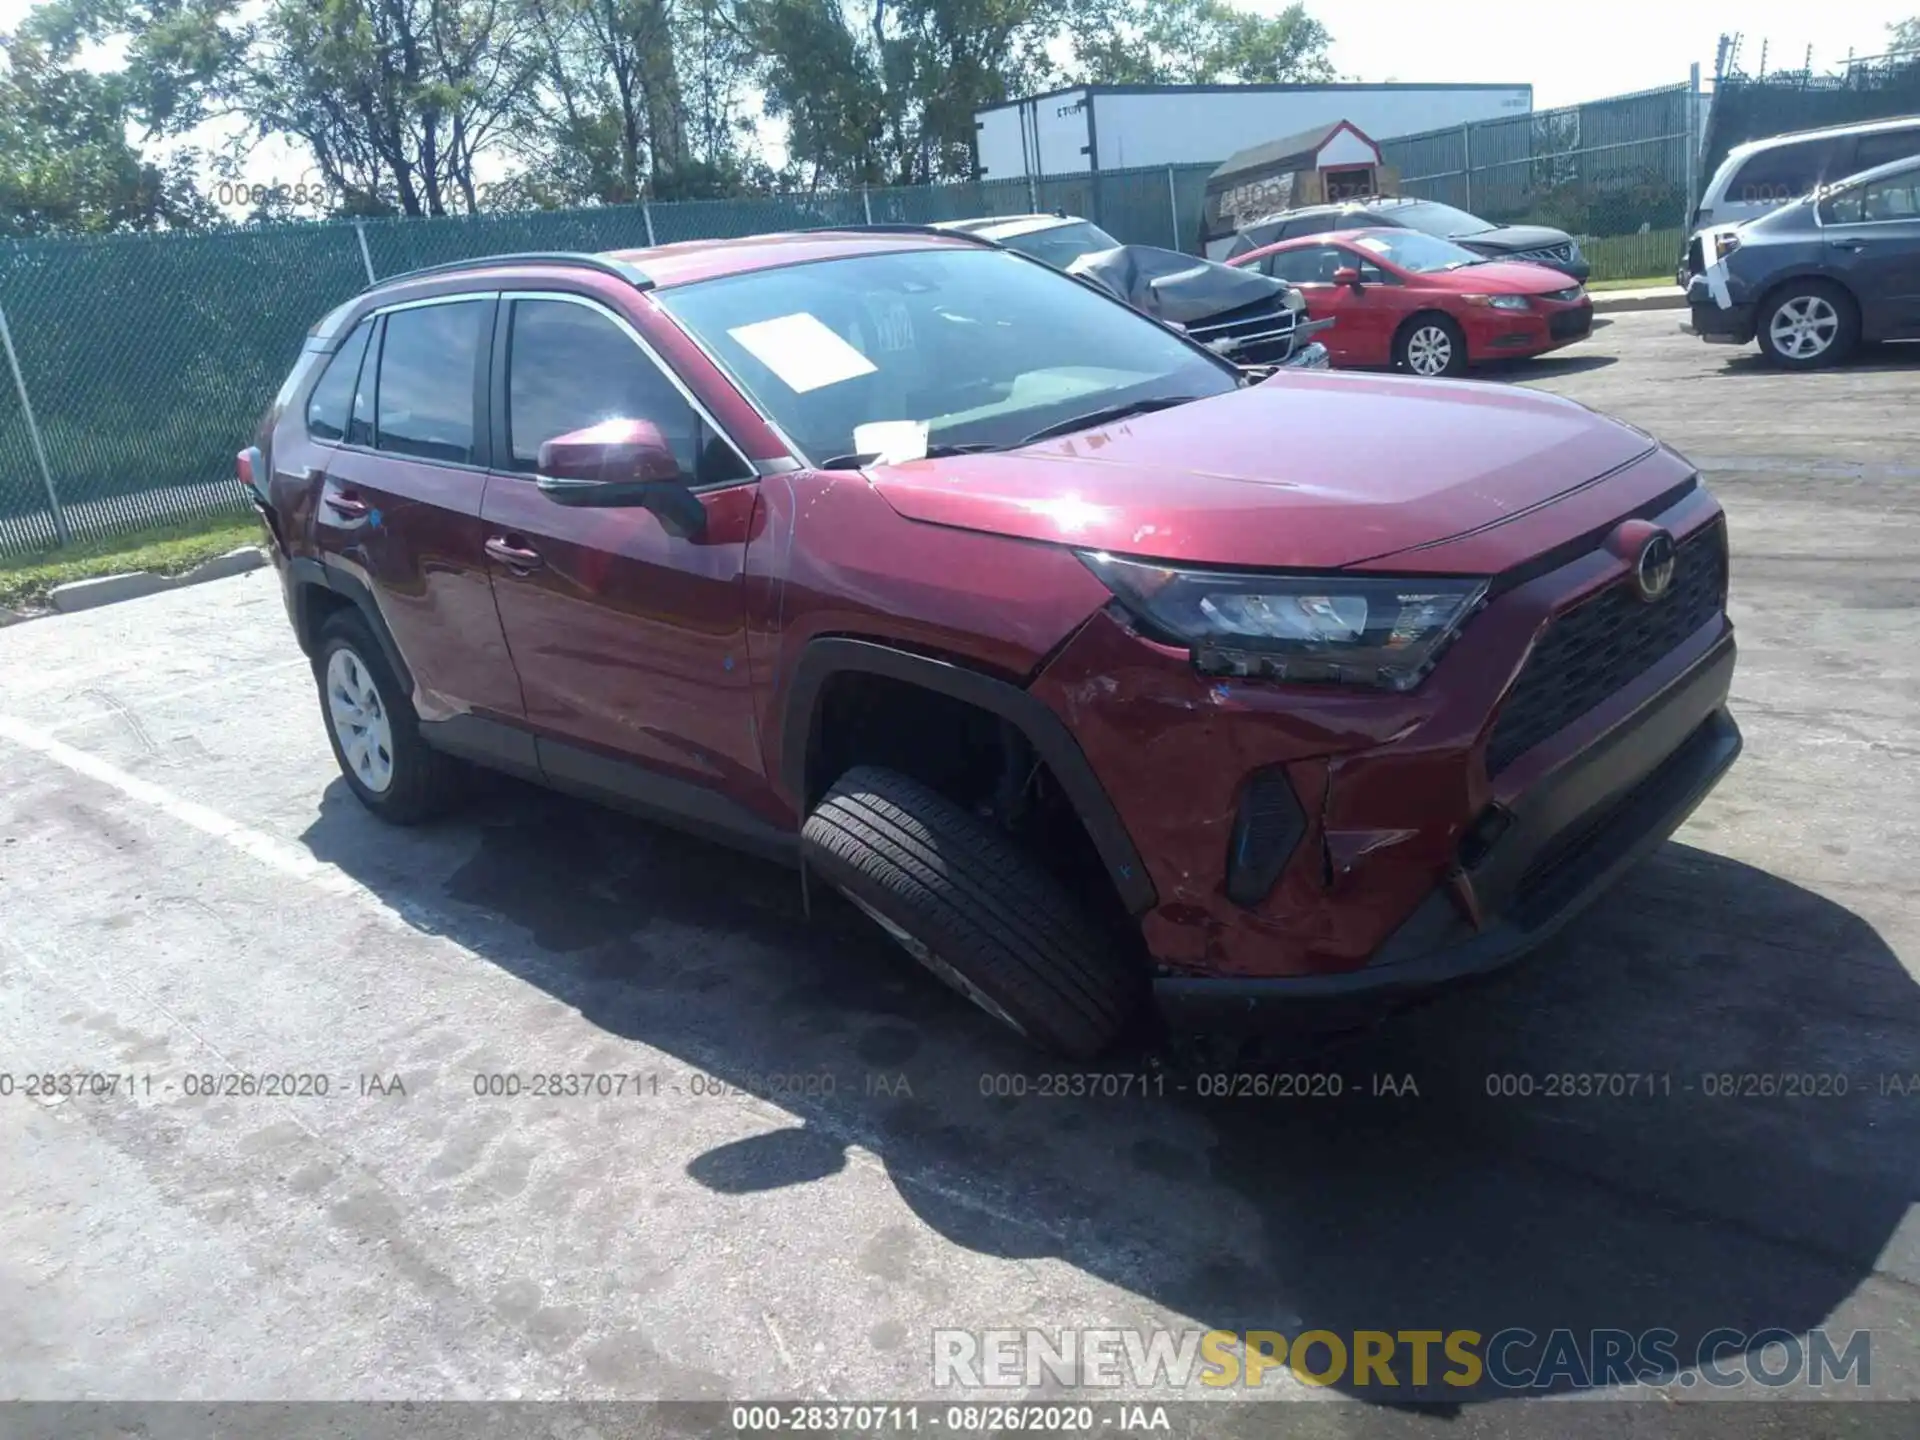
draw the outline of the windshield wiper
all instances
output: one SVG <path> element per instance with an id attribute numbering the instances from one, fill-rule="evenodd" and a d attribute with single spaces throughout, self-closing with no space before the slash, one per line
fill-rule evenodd
<path id="1" fill-rule="evenodd" d="M 1105 407 L 1046 426 L 1022 439 L 1015 448 L 1023 447 L 1047 439 L 1138 415 L 1191 403 L 1200 397 L 1184 395 L 1141 399 Z"/>
<path id="2" fill-rule="evenodd" d="M 974 443 L 930 445 L 922 455 L 913 458 L 938 458 L 993 451 L 1003 447 L 983 442 Z M 880 452 L 863 452 L 837 456 L 823 462 L 818 468 L 824 470 L 858 469 L 878 461 Z"/>

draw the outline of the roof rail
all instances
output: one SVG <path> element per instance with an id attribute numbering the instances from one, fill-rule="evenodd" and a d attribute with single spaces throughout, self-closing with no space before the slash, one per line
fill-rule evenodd
<path id="1" fill-rule="evenodd" d="M 843 232 L 889 234 L 915 234 L 959 239 L 993 248 L 1003 248 L 999 242 L 974 232 L 942 228 L 931 224 L 877 222 L 812 227 L 803 233 Z"/>
<path id="2" fill-rule="evenodd" d="M 638 267 L 606 255 L 581 252 L 536 251 L 507 253 L 475 257 L 428 266 L 380 279 L 371 289 L 428 276 L 497 266 L 537 264 L 587 269 L 616 277 L 642 290 L 653 288 L 653 281 Z"/>

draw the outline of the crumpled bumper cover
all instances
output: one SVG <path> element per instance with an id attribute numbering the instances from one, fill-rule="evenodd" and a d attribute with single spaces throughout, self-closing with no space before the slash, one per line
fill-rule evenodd
<path id="1" fill-rule="evenodd" d="M 1506 967 L 1547 942 L 1682 824 L 1731 767 L 1743 746 L 1739 728 L 1725 707 L 1736 654 L 1730 630 L 1710 653 L 1599 746 L 1578 755 L 1518 797 L 1506 832 L 1470 867 L 1457 870 L 1404 921 L 1365 967 L 1342 972 L 1278 977 L 1163 976 L 1155 981 L 1155 997 L 1170 1022 L 1216 1030 L 1255 1026 L 1280 1015 L 1361 1000 L 1373 1004 L 1428 991 Z M 1498 917 L 1479 927 L 1465 917 L 1476 909 Z"/>

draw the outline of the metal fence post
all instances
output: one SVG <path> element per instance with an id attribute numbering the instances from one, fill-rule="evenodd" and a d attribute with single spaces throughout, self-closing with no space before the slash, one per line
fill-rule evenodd
<path id="1" fill-rule="evenodd" d="M 1685 116 L 1685 171 L 1687 196 L 1685 213 L 1682 218 L 1682 229 L 1690 236 L 1693 218 L 1698 204 L 1699 165 L 1700 161 L 1698 139 L 1701 65 L 1696 61 L 1691 64 Z"/>
<path id="2" fill-rule="evenodd" d="M 865 221 L 866 225 L 873 226 L 873 218 L 869 187 L 862 185 L 862 198 Z"/>
<path id="3" fill-rule="evenodd" d="M 652 249 L 656 244 L 654 225 L 649 202 L 643 200 L 642 207 L 648 246 Z"/>
<path id="4" fill-rule="evenodd" d="M 1177 194 L 1174 169 L 1170 166 L 1166 170 L 1172 228 L 1172 240 L 1169 248 L 1177 250 L 1181 248 Z"/>
<path id="5" fill-rule="evenodd" d="M 1471 123 L 1461 126 L 1463 166 L 1464 203 L 1461 208 L 1469 212 L 1473 210 L 1473 195 Z"/>
<path id="6" fill-rule="evenodd" d="M 369 286 L 377 284 L 377 277 L 371 258 L 363 221 L 357 219 L 353 222 Z"/>
<path id="7" fill-rule="evenodd" d="M 1030 167 L 1026 176 L 1029 200 L 1029 213 L 1038 213 L 1039 207 L 1037 193 L 1036 178 Z"/>
<path id="8" fill-rule="evenodd" d="M 68 545 L 72 539 L 54 482 L 40 431 L 30 401 L 4 309 L 0 307 L 0 334 L 19 398 L 54 520 L 59 544 Z"/>

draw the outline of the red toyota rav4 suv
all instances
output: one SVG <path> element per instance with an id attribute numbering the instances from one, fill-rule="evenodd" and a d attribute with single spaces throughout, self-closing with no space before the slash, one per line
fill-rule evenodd
<path id="1" fill-rule="evenodd" d="M 1102 1050 L 1149 992 L 1183 1024 L 1208 1028 L 1310 998 L 1392 995 L 1494 968 L 1538 944 L 1681 823 L 1737 756 L 1723 513 L 1684 460 L 1642 433 L 1558 398 L 1495 385 L 1291 371 L 1259 383 L 1100 291 L 987 241 L 903 227 L 705 242 L 610 255 L 501 255 L 386 281 L 320 321 L 240 466 L 271 531 L 287 603 L 346 782 L 376 815 L 416 822 L 460 792 L 462 759 L 597 797 L 790 861 L 845 895 L 941 978 L 1038 1044 L 1081 1058 Z"/>

